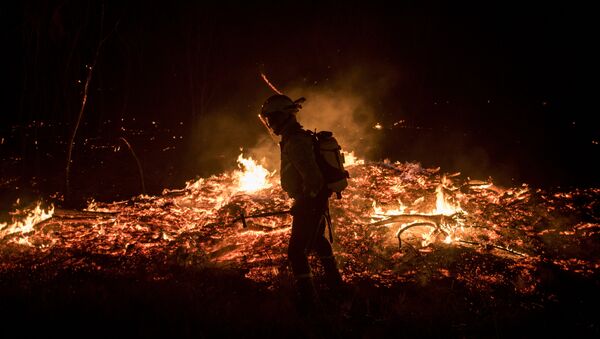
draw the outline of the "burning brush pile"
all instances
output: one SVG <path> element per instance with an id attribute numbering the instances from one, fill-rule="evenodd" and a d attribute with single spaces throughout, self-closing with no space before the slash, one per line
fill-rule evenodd
<path id="1" fill-rule="evenodd" d="M 509 188 L 498 187 L 490 180 L 471 180 L 458 174 L 444 174 L 437 168 L 424 168 L 415 163 L 367 162 L 354 160 L 348 167 L 352 179 L 341 201 L 332 199 L 331 212 L 334 228 L 334 246 L 345 280 L 351 282 L 367 281 L 379 287 L 409 282 L 423 286 L 441 279 L 453 279 L 476 291 L 507 288 L 523 295 L 536 295 L 542 267 L 549 265 L 582 277 L 599 277 L 600 259 L 600 188 L 548 192 L 525 185 Z M 161 196 L 138 196 L 130 200 L 109 203 L 93 202 L 83 211 L 36 208 L 15 212 L 13 222 L 0 224 L 0 273 L 31 267 L 52 267 L 126 275 L 135 272 L 153 280 L 168 279 L 174 268 L 221 267 L 243 270 L 246 278 L 274 289 L 289 276 L 286 254 L 291 218 L 286 212 L 292 203 L 280 188 L 277 174 L 240 155 L 239 170 L 190 182 L 181 190 L 165 190 Z"/>

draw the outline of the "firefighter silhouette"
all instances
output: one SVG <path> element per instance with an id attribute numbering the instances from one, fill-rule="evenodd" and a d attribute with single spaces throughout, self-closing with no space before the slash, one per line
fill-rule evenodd
<path id="1" fill-rule="evenodd" d="M 343 281 L 338 269 L 330 242 L 325 235 L 325 228 L 327 224 L 329 198 L 333 192 L 326 185 L 322 172 L 316 160 L 313 139 L 309 131 L 305 131 L 296 118 L 296 114 L 301 108 L 304 98 L 294 101 L 284 95 L 275 95 L 268 98 L 263 105 L 260 115 L 267 126 L 274 134 L 281 136 L 281 168 L 280 172 L 281 186 L 294 201 L 291 213 L 293 218 L 291 235 L 288 248 L 288 255 L 295 281 L 300 302 L 302 306 L 313 306 L 319 302 L 307 256 L 310 251 L 315 251 L 324 269 L 326 283 L 331 290 L 336 291 L 343 287 Z"/>

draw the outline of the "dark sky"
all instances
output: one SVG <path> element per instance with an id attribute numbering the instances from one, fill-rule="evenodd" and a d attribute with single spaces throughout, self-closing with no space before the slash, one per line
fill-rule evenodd
<path id="1" fill-rule="evenodd" d="M 72 124 L 78 115 L 87 65 L 92 64 L 100 40 L 105 38 L 93 73 L 85 121 L 93 125 L 108 119 L 133 118 L 176 123 L 180 121 L 202 123 L 202 119 L 228 112 L 245 125 L 248 114 L 254 115 L 262 102 L 271 93 L 258 76 L 259 69 L 265 69 L 272 81 L 282 88 L 301 85 L 311 89 L 328 88 L 334 80 L 359 69 L 370 75 L 360 85 L 377 111 L 376 119 L 388 124 L 403 118 L 408 126 L 426 127 L 454 135 L 478 134 L 477 143 L 508 152 L 511 147 L 503 140 L 506 133 L 514 139 L 529 139 L 532 146 L 521 151 L 540 153 L 540 159 L 551 149 L 560 149 L 556 161 L 575 147 L 587 151 L 599 134 L 593 120 L 596 113 L 594 100 L 595 20 L 592 9 L 568 3 L 480 2 L 430 2 L 426 1 L 374 2 L 325 1 L 296 3 L 290 2 L 94 1 L 27 1 L 1 9 L 3 49 L 2 75 L 4 103 L 2 123 L 22 123 L 37 119 L 60 121 Z M 389 76 L 385 92 L 369 91 L 381 78 Z M 584 157 L 566 161 L 586 161 Z"/>
<path id="2" fill-rule="evenodd" d="M 64 117 L 66 103 L 53 102 L 70 91 L 78 95 L 77 80 L 84 80 L 84 65 L 91 63 L 98 41 L 105 36 L 109 36 L 100 53 L 93 88 L 102 91 L 103 108 L 101 115 L 112 115 L 126 104 L 127 115 L 146 114 L 159 116 L 167 111 L 186 116 L 201 109 L 198 97 L 192 100 L 190 92 L 204 87 L 209 104 L 219 105 L 235 99 L 253 104 L 255 100 L 239 93 L 256 94 L 258 66 L 263 65 L 275 82 L 281 85 L 300 79 L 322 82 L 333 74 L 364 65 L 385 65 L 399 75 L 387 97 L 380 98 L 389 108 L 399 104 L 418 117 L 429 102 L 449 100 L 463 104 L 466 110 L 488 99 L 509 102 L 538 103 L 543 101 L 563 105 L 572 105 L 578 98 L 579 86 L 585 78 L 592 41 L 592 21 L 588 21 L 587 9 L 558 4 L 528 5 L 506 2 L 493 4 L 408 2 L 388 3 L 317 2 L 294 5 L 285 2 L 252 4 L 228 3 L 150 2 L 40 1 L 26 3 L 20 7 L 3 10 L 8 27 L 4 30 L 5 44 L 5 87 L 10 89 L 8 100 L 17 110 L 10 115 L 29 118 L 54 116 Z"/>

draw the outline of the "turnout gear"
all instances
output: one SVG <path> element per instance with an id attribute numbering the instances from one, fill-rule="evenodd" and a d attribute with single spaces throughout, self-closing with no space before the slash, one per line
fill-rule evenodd
<path id="1" fill-rule="evenodd" d="M 324 189 L 325 181 L 321 171 L 315 158 L 313 140 L 294 119 L 281 128 L 283 132 L 281 144 L 281 162 L 280 177 L 283 190 L 287 192 L 290 197 L 295 199 L 302 197 L 315 197 L 320 191 Z"/>
<path id="2" fill-rule="evenodd" d="M 317 291 L 316 291 L 312 277 L 309 273 L 307 276 L 296 277 L 296 288 L 298 300 L 297 303 L 301 312 L 304 313 L 312 313 L 318 310 L 320 306 L 320 302 Z"/>
<path id="3" fill-rule="evenodd" d="M 321 188 L 321 181 L 331 192 L 335 192 L 338 198 L 341 198 L 341 192 L 347 187 L 349 174 L 344 168 L 345 159 L 341 151 L 341 147 L 331 131 L 314 132 L 303 130 L 296 120 L 296 113 L 300 110 L 305 99 L 301 98 L 293 101 L 287 96 L 279 94 L 268 98 L 262 106 L 259 116 L 268 129 L 275 134 L 282 136 L 281 147 L 281 178 L 282 188 L 293 198 L 306 193 L 310 196 L 315 196 Z M 312 147 L 308 144 L 312 141 Z M 313 156 L 315 161 L 310 160 Z"/>
<path id="4" fill-rule="evenodd" d="M 307 256 L 309 252 L 314 250 L 320 258 L 333 257 L 333 251 L 330 243 L 324 235 L 325 228 L 326 224 L 324 214 L 328 206 L 328 201 L 329 193 L 322 191 L 315 197 L 303 197 L 295 200 L 292 210 L 292 214 L 293 218 L 291 235 L 288 250 L 288 257 L 295 277 L 309 275 L 311 271 L 308 261 Z"/>
<path id="5" fill-rule="evenodd" d="M 344 283 L 341 275 L 338 269 L 336 260 L 333 255 L 326 257 L 321 257 L 320 259 L 325 275 L 325 282 L 330 290 L 334 291 L 338 291 L 343 287 Z"/>
<path id="6" fill-rule="evenodd" d="M 313 138 L 315 153 L 317 162 L 322 173 L 328 189 L 336 193 L 338 199 L 341 199 L 341 193 L 348 185 L 349 172 L 344 169 L 345 158 L 341 152 L 341 147 L 333 136 L 333 133 L 328 131 L 322 131 L 317 133 L 309 132 Z"/>
<path id="7" fill-rule="evenodd" d="M 304 98 L 293 101 L 285 95 L 275 95 L 267 99 L 262 107 L 260 117 L 274 133 L 281 136 L 281 164 L 280 177 L 282 187 L 294 201 L 291 212 L 293 218 L 291 234 L 288 249 L 288 257 L 296 282 L 296 286 L 299 296 L 306 305 L 314 305 L 315 298 L 314 287 L 307 255 L 312 251 L 316 252 L 324 268 L 328 286 L 332 289 L 344 282 L 338 270 L 330 241 L 325 237 L 325 227 L 329 225 L 331 239 L 331 229 L 328 211 L 328 200 L 333 192 L 338 192 L 347 186 L 347 172 L 343 171 L 343 162 L 337 142 L 330 132 L 316 134 L 303 129 L 296 119 L 296 114 L 299 110 Z M 337 173 L 333 182 L 331 172 Z M 330 186 L 337 181 L 344 181 L 340 184 Z"/>

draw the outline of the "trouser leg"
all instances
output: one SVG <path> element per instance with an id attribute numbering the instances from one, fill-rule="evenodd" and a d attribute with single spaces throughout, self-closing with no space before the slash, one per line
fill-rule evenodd
<path id="1" fill-rule="evenodd" d="M 296 200 L 292 212 L 293 217 L 292 230 L 288 250 L 288 257 L 290 261 L 294 275 L 299 276 L 310 274 L 310 268 L 308 263 L 307 254 L 311 249 L 316 247 L 323 251 L 331 250 L 329 243 L 325 245 L 321 243 L 322 234 L 324 229 L 324 222 L 323 217 L 327 204 L 327 197 L 320 197 L 316 198 L 304 198 Z M 325 256 L 331 254 L 323 252 Z"/>
<path id="2" fill-rule="evenodd" d="M 342 278 L 340 274 L 338 269 L 336 260 L 330 243 L 325 236 L 321 235 L 316 239 L 315 243 L 314 248 L 318 256 L 323 268 L 325 276 L 325 281 L 329 288 L 333 289 L 338 287 L 342 282 Z"/>
<path id="3" fill-rule="evenodd" d="M 319 255 L 332 255 L 331 246 L 323 236 L 324 224 L 323 214 L 326 207 L 327 198 L 322 199 L 309 199 L 297 200 L 293 208 L 293 215 L 292 232 L 288 249 L 288 256 L 296 282 L 296 287 L 302 305 L 309 308 L 313 305 L 318 304 L 318 299 L 312 278 L 311 270 L 308 261 L 307 254 L 311 249 L 315 249 Z"/>
<path id="4" fill-rule="evenodd" d="M 325 277 L 325 281 L 328 287 L 333 290 L 340 288 L 343 284 L 343 280 L 338 268 L 337 263 L 335 257 L 333 255 L 329 256 L 319 257 L 324 270 Z"/>
<path id="5" fill-rule="evenodd" d="M 292 269 L 292 271 L 295 277 L 303 277 L 310 276 L 311 272 L 307 256 L 308 247 L 311 235 L 308 231 L 300 227 L 298 217 L 294 217 L 292 232 L 288 249 L 288 256 Z"/>
<path id="6" fill-rule="evenodd" d="M 314 286 L 312 280 L 311 270 L 307 258 L 307 254 L 310 250 L 314 250 L 318 256 L 324 269 L 326 283 L 330 289 L 337 290 L 344 284 L 334 256 L 331 244 L 324 234 L 325 228 L 327 225 L 324 214 L 327 209 L 327 196 L 314 199 L 308 199 L 297 201 L 294 207 L 292 233 L 288 250 L 289 258 L 296 281 L 299 293 L 311 297 L 314 292 Z"/>
<path id="7" fill-rule="evenodd" d="M 293 216 L 292 233 L 290 239 L 288 250 L 288 256 L 295 279 L 296 289 L 299 299 L 299 305 L 301 309 L 307 310 L 313 308 L 318 302 L 318 298 L 313 281 L 310 267 L 308 261 L 307 254 L 316 224 L 318 224 L 316 217 L 310 208 L 300 205 L 304 208 L 295 208 Z"/>
<path id="8" fill-rule="evenodd" d="M 306 248 L 298 245 L 300 242 L 296 240 L 290 242 L 289 256 L 299 293 L 310 298 L 314 292 L 314 286 L 312 282 L 312 276 L 306 253 Z M 323 229 L 319 229 L 319 234 L 313 242 L 312 247 L 318 256 L 324 270 L 325 278 L 325 282 L 330 289 L 335 290 L 340 288 L 343 284 L 342 277 L 338 269 L 337 264 L 330 242 L 322 235 Z"/>

